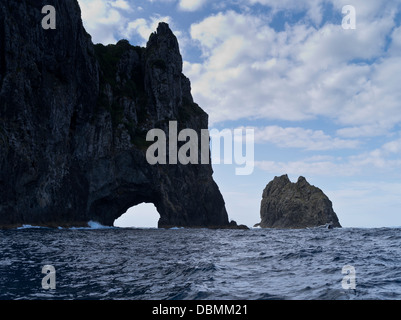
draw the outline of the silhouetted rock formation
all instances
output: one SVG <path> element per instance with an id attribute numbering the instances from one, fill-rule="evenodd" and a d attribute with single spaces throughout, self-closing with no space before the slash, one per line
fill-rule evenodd
<path id="1" fill-rule="evenodd" d="M 154 203 L 160 215 L 159 227 L 179 226 L 184 227 L 221 227 L 230 226 L 223 198 L 213 178 L 211 165 L 150 165 L 146 160 L 146 134 L 149 129 L 159 128 L 168 133 L 169 120 L 178 120 L 178 130 L 191 127 L 200 135 L 200 129 L 208 129 L 208 115 L 193 101 L 189 80 L 182 73 L 182 61 L 177 40 L 167 24 L 161 22 L 156 32 L 151 35 L 146 48 L 132 46 L 125 40 L 109 46 L 93 45 L 90 37 L 83 28 L 80 9 L 76 0 L 51 0 L 57 12 L 57 30 L 44 30 L 40 24 L 44 16 L 41 11 L 48 1 L 40 0 L 9 0 L 0 2 L 0 227 L 28 224 L 52 226 L 84 226 L 90 219 L 109 226 L 129 208 L 143 202 Z"/>
<path id="2" fill-rule="evenodd" d="M 332 227 L 341 227 L 337 216 L 332 207 L 332 203 L 324 193 L 320 189 L 310 185 L 304 177 L 300 177 L 296 183 L 292 183 L 286 174 L 280 177 L 276 177 L 268 184 L 263 192 L 260 211 L 261 223 L 257 224 L 263 228 L 302 228 L 323 226 Z"/>

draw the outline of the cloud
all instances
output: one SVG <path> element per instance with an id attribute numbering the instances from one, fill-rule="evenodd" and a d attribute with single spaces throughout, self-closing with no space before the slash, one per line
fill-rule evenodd
<path id="1" fill-rule="evenodd" d="M 356 130 L 350 128 L 375 129 L 376 133 L 391 130 L 401 119 L 400 106 L 401 92 L 397 78 L 401 71 L 401 59 L 398 47 L 401 40 L 399 28 L 395 28 L 394 16 L 394 8 L 387 4 L 379 6 L 370 1 L 364 2 L 357 1 L 358 25 L 357 30 L 342 30 L 341 21 L 337 24 L 327 23 L 318 28 L 308 23 L 287 23 L 283 31 L 276 31 L 266 23 L 272 17 L 265 15 L 230 11 L 218 13 L 192 25 L 190 35 L 202 51 L 204 60 L 201 64 L 185 61 L 185 72 L 191 79 L 195 99 L 210 115 L 212 124 L 229 120 L 254 119 L 301 121 L 325 117 L 344 127 L 341 135 L 357 135 Z M 252 1 L 282 9 L 295 7 L 299 1 Z M 334 8 L 339 8 L 341 14 L 341 6 L 335 4 Z M 315 1 L 319 6 L 323 1 Z M 303 9 L 313 10 L 309 6 Z M 360 134 L 368 136 L 368 132 Z"/>
<path id="2" fill-rule="evenodd" d="M 148 18 L 140 18 L 132 19 L 132 13 L 136 10 L 141 12 L 141 7 L 133 9 L 127 0 L 79 0 L 81 8 L 83 21 L 86 29 L 92 36 L 94 42 L 106 44 L 114 43 L 123 38 L 129 38 L 137 36 L 144 41 L 139 45 L 145 45 L 151 33 L 156 30 L 159 22 L 163 22 L 172 23 L 171 17 L 154 14 Z M 181 32 L 177 31 L 176 34 L 181 36 Z"/>
<path id="3" fill-rule="evenodd" d="M 83 21 L 86 29 L 92 36 L 94 42 L 106 44 L 114 43 L 123 38 L 129 39 L 138 37 L 144 41 L 138 44 L 144 46 L 149 38 L 150 34 L 156 30 L 159 22 L 165 22 L 171 24 L 173 19 L 169 16 L 162 16 L 158 14 L 154 14 L 147 18 L 139 18 L 133 19 L 133 12 L 139 12 L 144 9 L 141 7 L 132 8 L 130 2 L 126 0 L 79 0 L 81 8 Z M 176 35 L 183 44 L 186 40 L 181 31 L 175 30 Z M 171 2 L 171 0 L 155 0 L 158 1 L 164 1 Z"/>
<path id="4" fill-rule="evenodd" d="M 387 125 L 386 123 L 377 123 L 375 124 L 366 125 L 358 126 L 341 128 L 336 131 L 336 134 L 341 137 L 350 138 L 372 137 L 385 135 L 390 131 L 391 127 L 391 125 Z"/>
<path id="5" fill-rule="evenodd" d="M 150 37 L 151 33 L 155 32 L 160 22 L 164 22 L 168 23 L 174 34 L 177 38 L 180 46 L 180 52 L 182 56 L 186 55 L 190 40 L 186 34 L 186 33 L 177 28 L 171 16 L 162 16 L 158 14 L 155 14 L 150 17 L 146 19 L 142 18 L 135 19 L 128 22 L 123 30 L 121 30 L 121 36 L 128 39 L 134 37 L 139 36 L 139 41 L 143 40 L 142 43 L 137 43 L 137 45 L 145 46 Z"/>
<path id="6" fill-rule="evenodd" d="M 270 7 L 273 11 L 274 14 L 280 11 L 302 12 L 306 12 L 306 17 L 312 22 L 318 25 L 322 22 L 323 16 L 323 5 L 324 1 L 320 0 L 299 1 L 289 0 L 283 0 L 279 1 L 273 0 L 248 0 L 249 4 L 253 5 L 255 4 L 259 4 Z"/>
<path id="7" fill-rule="evenodd" d="M 193 82 L 193 93 L 197 102 L 209 112 L 212 123 L 227 120 L 235 120 L 248 117 L 255 118 L 264 118 L 267 113 L 271 119 L 290 118 L 295 120 L 311 118 L 297 107 L 299 103 L 297 97 L 289 97 L 284 91 L 282 73 L 290 67 L 289 59 L 277 57 L 280 53 L 284 55 L 289 54 L 284 52 L 288 47 L 285 43 L 286 41 L 281 34 L 276 34 L 265 22 L 263 18 L 229 11 L 209 17 L 197 24 L 193 24 L 191 28 L 191 37 L 198 42 L 205 58 L 201 68 L 197 67 L 197 72 L 192 74 L 193 69 L 190 63 L 186 63 L 186 72 Z M 281 103 L 284 96 L 286 96 L 286 107 L 288 112 L 283 115 Z M 268 66 L 271 62 L 271 69 L 267 72 L 259 66 Z M 272 63 L 274 57 L 278 63 Z M 282 50 L 278 49 L 282 44 Z"/>
<path id="8" fill-rule="evenodd" d="M 179 9 L 185 11 L 189 11 L 191 12 L 196 11 L 203 7 L 208 0 L 180 0 L 179 3 Z"/>
<path id="9" fill-rule="evenodd" d="M 129 4 L 126 0 L 116 0 L 115 2 L 111 2 L 110 4 L 112 7 L 128 11 L 132 11 L 132 9 Z"/>
<path id="10" fill-rule="evenodd" d="M 325 190 L 325 192 L 332 201 L 343 226 L 373 227 L 392 226 L 400 226 L 399 209 L 401 202 L 401 185 L 397 182 L 382 181 L 380 178 L 373 181 L 351 181 L 346 183 L 342 183 L 334 188 Z"/>
<path id="11" fill-rule="evenodd" d="M 147 1 L 152 3 L 156 2 L 167 3 L 174 3 L 178 2 L 177 7 L 179 10 L 184 11 L 193 12 L 198 10 L 205 6 L 205 4 L 210 0 L 147 0 Z"/>
<path id="12" fill-rule="evenodd" d="M 354 155 L 350 155 L 346 157 L 342 157 L 326 155 L 313 155 L 315 156 L 289 161 L 269 161 L 265 160 L 259 161 L 255 161 L 255 166 L 265 171 L 276 174 L 282 174 L 283 172 L 296 175 L 304 175 L 342 177 L 370 175 L 374 174 L 383 177 L 387 174 L 394 179 L 395 172 L 399 172 L 401 165 L 401 138 L 395 140 L 384 143 L 381 147 Z"/>
<path id="13" fill-rule="evenodd" d="M 166 3 L 173 3 L 177 1 L 178 0 L 147 0 L 148 2 L 153 3 L 157 2 Z"/>
<path id="14" fill-rule="evenodd" d="M 321 130 L 316 130 L 306 129 L 299 127 L 289 127 L 285 128 L 278 126 L 268 126 L 261 128 L 253 128 L 255 133 L 255 142 L 258 143 L 270 142 L 282 148 L 298 148 L 310 151 L 317 151 L 341 149 L 352 149 L 356 148 L 360 145 L 360 141 L 356 140 L 344 139 L 329 136 Z"/>
<path id="15" fill-rule="evenodd" d="M 350 161 L 360 166 L 367 166 L 376 169 L 382 169 L 388 171 L 393 171 L 401 166 L 401 138 L 384 143 L 380 148 L 379 148 L 357 155 L 350 157 Z"/>
<path id="16" fill-rule="evenodd" d="M 299 160 L 297 161 L 290 161 L 286 162 L 274 161 L 255 161 L 255 166 L 260 169 L 267 172 L 278 175 L 285 173 L 293 175 L 328 176 L 334 177 L 343 176 L 353 176 L 361 171 L 359 168 L 348 163 L 339 163 L 332 161 L 323 161 Z"/>
<path id="17" fill-rule="evenodd" d="M 159 22 L 171 23 L 171 17 L 167 16 L 154 15 L 148 19 L 140 18 L 129 22 L 126 27 L 124 31 L 124 36 L 128 38 L 132 37 L 134 34 L 138 34 L 144 41 L 146 43 L 149 38 L 150 34 L 156 30 Z"/>
<path id="18" fill-rule="evenodd" d="M 118 40 L 117 36 L 127 20 L 123 12 L 130 12 L 132 9 L 127 1 L 123 0 L 117 0 L 113 1 L 109 0 L 78 0 L 81 8 L 83 23 L 88 33 L 92 35 L 93 42 L 98 43 L 108 44 L 117 42 Z"/>

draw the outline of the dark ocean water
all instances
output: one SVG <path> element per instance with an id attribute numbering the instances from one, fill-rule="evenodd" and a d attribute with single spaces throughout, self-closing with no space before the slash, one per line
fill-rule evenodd
<path id="1" fill-rule="evenodd" d="M 342 229 L 276 230 L 263 229 L 239 230 L 177 229 L 173 230 L 112 228 L 108 229 L 26 229 L 0 231 L 0 299 L 128 299 L 152 300 L 156 299 L 201 300 L 213 299 L 217 300 L 236 299 L 252 300 L 261 299 L 316 299 L 323 300 L 346 299 L 401 299 L 401 228 L 362 229 L 346 228 Z M 345 290 L 342 285 L 342 268 L 346 265 L 354 266 L 356 273 L 356 290 Z M 42 267 L 51 264 L 55 269 L 56 290 L 42 289 Z"/>

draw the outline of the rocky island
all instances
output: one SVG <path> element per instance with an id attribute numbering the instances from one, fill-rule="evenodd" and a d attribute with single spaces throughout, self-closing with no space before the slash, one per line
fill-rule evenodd
<path id="1" fill-rule="evenodd" d="M 57 29 L 43 29 L 41 22 L 43 18 L 42 9 L 48 1 L 8 0 L 0 2 L 0 228 L 18 226 L 24 224 L 48 226 L 81 226 L 92 220 L 110 226 L 131 207 L 141 203 L 153 203 L 160 214 L 159 227 L 236 227 L 235 223 L 229 223 L 224 200 L 213 178 L 212 165 L 149 165 L 145 156 L 147 147 L 146 134 L 150 129 L 158 128 L 168 132 L 169 121 L 177 121 L 179 129 L 189 128 L 198 132 L 208 128 L 208 115 L 192 100 L 190 80 L 181 73 L 183 63 L 177 39 L 166 23 L 160 23 L 155 33 L 151 34 L 146 47 L 133 46 L 126 40 L 107 46 L 93 44 L 82 23 L 80 10 L 77 0 L 51 0 L 57 12 Z"/>
<path id="2" fill-rule="evenodd" d="M 299 177 L 297 183 L 293 183 L 289 180 L 288 175 L 274 178 L 266 187 L 263 192 L 260 212 L 261 222 L 255 226 L 266 228 L 301 229 L 301 228 L 325 226 L 332 228 L 341 228 L 338 218 L 332 207 L 332 203 L 326 195 L 318 188 L 309 184 L 304 177 Z"/>

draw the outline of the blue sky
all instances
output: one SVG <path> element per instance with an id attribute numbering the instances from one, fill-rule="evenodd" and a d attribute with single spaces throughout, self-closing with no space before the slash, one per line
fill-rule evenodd
<path id="1" fill-rule="evenodd" d="M 255 170 L 251 176 L 236 176 L 234 165 L 214 165 L 214 176 L 224 196 L 230 218 L 250 226 L 260 221 L 259 210 L 262 192 L 267 183 L 277 176 L 287 173 L 293 182 L 301 175 L 328 195 L 343 227 L 368 227 L 401 226 L 401 7 L 401 1 L 367 0 L 313 0 L 309 1 L 289 0 L 232 0 L 219 2 L 208 0 L 79 0 L 86 29 L 92 36 L 95 43 L 114 43 L 123 37 L 135 45 L 145 45 L 151 32 L 155 31 L 159 21 L 168 22 L 179 41 L 184 61 L 184 72 L 191 80 L 194 99 L 210 115 L 210 128 L 224 129 L 251 128 L 255 130 Z M 150 207 L 135 207 L 133 216 L 123 218 L 122 226 L 155 224 L 158 216 L 148 213 Z M 342 7 L 350 4 L 356 9 L 356 30 L 342 29 Z"/>

